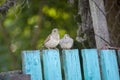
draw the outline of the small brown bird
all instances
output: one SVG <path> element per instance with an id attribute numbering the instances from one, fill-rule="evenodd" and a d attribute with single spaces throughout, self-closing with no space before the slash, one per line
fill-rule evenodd
<path id="1" fill-rule="evenodd" d="M 54 28 L 51 33 L 46 39 L 44 42 L 44 46 L 49 49 L 52 48 L 56 48 L 56 47 L 59 43 L 60 39 L 59 32 L 57 28 Z"/>
<path id="2" fill-rule="evenodd" d="M 70 49 L 73 45 L 74 40 L 68 35 L 70 34 L 65 34 L 63 38 L 61 39 L 59 43 L 62 49 Z"/>

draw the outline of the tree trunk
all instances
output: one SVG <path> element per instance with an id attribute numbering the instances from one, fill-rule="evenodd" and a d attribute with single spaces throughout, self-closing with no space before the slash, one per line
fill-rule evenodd
<path id="1" fill-rule="evenodd" d="M 17 59 L 12 49 L 11 44 L 10 38 L 8 33 L 5 27 L 3 27 L 2 23 L 3 23 L 0 19 L 0 31 L 2 34 L 2 38 L 3 36 L 4 40 L 9 52 L 8 55 L 9 53 L 10 59 L 12 64 L 11 64 L 13 69 L 18 69 L 17 60 Z"/>
<path id="2" fill-rule="evenodd" d="M 78 4 L 78 15 L 82 16 L 81 17 L 81 22 L 82 20 L 81 24 L 79 21 L 78 24 L 79 28 L 77 32 L 77 38 L 76 38 L 78 42 L 81 42 L 83 39 L 83 42 L 86 34 L 86 38 L 88 39 L 86 39 L 88 44 L 90 48 L 96 47 L 95 42 L 94 33 L 93 28 L 91 15 L 90 11 L 89 2 L 88 0 L 77 0 L 79 1 Z M 81 39 L 81 34 L 84 33 L 84 36 L 82 40 Z"/>
<path id="3" fill-rule="evenodd" d="M 104 5 L 103 0 L 89 0 L 90 5 L 90 9 L 92 18 L 94 31 L 95 35 L 96 45 L 97 45 L 97 49 L 101 49 L 102 48 L 106 45 L 110 45 L 110 41 L 109 36 L 107 24 L 105 14 Z"/>
<path id="4" fill-rule="evenodd" d="M 111 41 L 113 46 L 120 47 L 120 43 L 119 45 L 120 40 L 120 36 L 118 35 L 120 31 L 120 0 L 105 0 L 105 7 L 107 14 L 107 18 L 108 26 L 110 27 L 108 27 L 110 35 L 110 41 Z"/>

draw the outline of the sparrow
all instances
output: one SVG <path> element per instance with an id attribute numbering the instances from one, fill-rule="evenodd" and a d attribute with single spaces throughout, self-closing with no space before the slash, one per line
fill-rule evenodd
<path id="1" fill-rule="evenodd" d="M 62 49 L 70 49 L 73 45 L 74 40 L 68 35 L 70 34 L 65 34 L 63 38 L 61 39 L 60 40 L 59 44 Z"/>
<path id="2" fill-rule="evenodd" d="M 59 43 L 60 39 L 59 32 L 57 28 L 54 28 L 51 33 L 50 35 L 49 33 L 49 35 L 44 42 L 44 46 L 49 49 L 52 48 L 56 48 L 56 47 Z"/>

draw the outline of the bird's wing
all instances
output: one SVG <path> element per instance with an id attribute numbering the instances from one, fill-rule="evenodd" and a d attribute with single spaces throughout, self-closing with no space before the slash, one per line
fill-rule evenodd
<path id="1" fill-rule="evenodd" d="M 63 43 L 67 43 L 66 44 L 71 42 L 72 43 L 73 43 L 73 39 L 72 38 L 68 38 L 64 40 Z"/>
<path id="2" fill-rule="evenodd" d="M 49 35 L 44 42 L 44 44 L 50 40 L 50 36 L 52 35 Z"/>

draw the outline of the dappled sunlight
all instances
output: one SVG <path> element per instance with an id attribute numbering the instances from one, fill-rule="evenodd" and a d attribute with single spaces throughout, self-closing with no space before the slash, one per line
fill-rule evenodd
<path id="1" fill-rule="evenodd" d="M 55 19 L 61 18 L 64 19 L 68 19 L 70 17 L 69 13 L 61 11 L 61 10 L 51 7 L 49 7 L 45 5 L 42 10 L 43 12 L 44 13 L 49 16 Z"/>
<path id="2" fill-rule="evenodd" d="M 38 15 L 34 15 L 36 16 L 33 16 L 28 19 L 28 23 L 29 25 L 36 24 L 38 21 L 39 16 Z"/>
<path id="3" fill-rule="evenodd" d="M 61 38 L 65 35 L 63 34 L 66 34 L 67 31 L 63 29 L 59 29 L 60 38 Z"/>
<path id="4" fill-rule="evenodd" d="M 4 26 L 8 27 L 12 26 L 13 23 L 13 19 L 9 18 L 4 21 Z"/>
<path id="5" fill-rule="evenodd" d="M 65 12 L 63 12 L 63 17 L 62 15 L 63 19 L 68 19 L 69 18 L 69 14 Z"/>
<path id="6" fill-rule="evenodd" d="M 30 35 L 31 31 L 30 33 L 30 27 L 25 27 L 25 28 L 23 32 L 25 37 L 28 37 L 32 35 Z"/>
<path id="7" fill-rule="evenodd" d="M 43 12 L 53 18 L 58 18 L 56 9 L 54 8 L 49 8 L 48 6 L 44 6 L 42 10 Z"/>
<path id="8" fill-rule="evenodd" d="M 57 14 L 55 9 L 54 8 L 50 8 L 48 11 L 49 16 L 54 17 L 52 18 L 57 18 Z"/>

